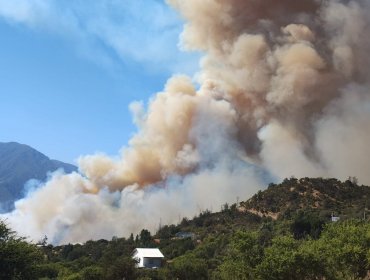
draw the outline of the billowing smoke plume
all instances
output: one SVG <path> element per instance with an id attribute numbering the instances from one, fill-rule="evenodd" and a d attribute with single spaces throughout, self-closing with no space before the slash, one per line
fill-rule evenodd
<path id="1" fill-rule="evenodd" d="M 369 74 L 370 60 L 370 2 L 366 0 L 226 0 L 168 0 L 169 4 L 179 11 L 187 22 L 180 40 L 184 49 L 202 51 L 201 70 L 197 76 L 199 89 L 185 76 L 175 76 L 168 81 L 164 90 L 153 97 L 146 111 L 140 102 L 130 105 L 139 130 L 117 160 L 103 155 L 83 156 L 79 162 L 81 174 L 62 175 L 57 173 L 50 181 L 16 205 L 16 210 L 6 216 L 14 229 L 35 239 L 46 234 L 55 243 L 84 241 L 91 238 L 109 238 L 113 235 L 127 235 L 143 228 L 156 229 L 161 218 L 162 223 L 177 223 L 181 217 L 191 216 L 204 209 L 218 210 L 222 203 L 236 200 L 238 196 L 245 199 L 268 181 L 293 176 L 328 176 L 342 179 L 355 175 L 361 183 L 370 184 L 370 79 Z"/>

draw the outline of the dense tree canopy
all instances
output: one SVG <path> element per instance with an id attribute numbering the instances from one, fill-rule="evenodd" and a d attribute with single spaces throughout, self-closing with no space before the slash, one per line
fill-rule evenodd
<path id="1" fill-rule="evenodd" d="M 5 222 L 0 220 L 0 279 L 37 279 L 39 272 L 39 265 L 43 259 L 41 251 L 37 249 L 36 245 L 30 244 L 24 240 L 24 238 L 19 237 L 7 226 Z"/>

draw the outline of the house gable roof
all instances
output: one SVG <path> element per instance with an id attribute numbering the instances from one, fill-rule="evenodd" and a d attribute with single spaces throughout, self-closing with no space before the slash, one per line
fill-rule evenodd
<path id="1" fill-rule="evenodd" d="M 134 250 L 134 254 L 136 254 L 140 256 L 140 257 L 151 258 L 164 258 L 164 256 L 158 248 L 137 248 Z"/>

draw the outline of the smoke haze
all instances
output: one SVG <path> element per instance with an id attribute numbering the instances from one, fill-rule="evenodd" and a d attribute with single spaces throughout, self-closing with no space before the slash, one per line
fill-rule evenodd
<path id="1" fill-rule="evenodd" d="M 278 0 L 186 0 L 167 0 L 187 20 L 181 38 L 181 48 L 204 52 L 201 62 L 195 85 L 189 77 L 178 75 L 169 79 L 163 91 L 153 96 L 145 110 L 143 103 L 135 102 L 130 106 L 138 131 L 117 159 L 100 154 L 79 158 L 80 174 L 54 174 L 46 184 L 16 203 L 16 210 L 4 216 L 15 230 L 36 240 L 45 235 L 55 244 L 118 236 L 127 236 L 144 228 L 157 230 L 160 218 L 163 223 L 177 223 L 181 217 L 190 217 L 202 210 L 209 209 L 218 210 L 224 202 L 235 202 L 236 197 L 247 198 L 270 181 L 292 176 L 318 176 L 344 178 L 355 175 L 362 184 L 370 184 L 370 95 L 369 58 L 370 44 L 369 23 L 370 3 L 365 0 Z"/>

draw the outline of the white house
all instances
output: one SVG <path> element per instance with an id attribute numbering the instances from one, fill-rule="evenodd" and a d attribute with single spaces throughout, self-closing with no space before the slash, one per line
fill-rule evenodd
<path id="1" fill-rule="evenodd" d="M 340 219 L 340 217 L 336 216 L 332 216 L 331 219 L 332 222 L 338 222 Z"/>
<path id="2" fill-rule="evenodd" d="M 137 248 L 133 251 L 132 258 L 137 260 L 138 262 L 137 267 L 141 268 L 145 267 L 146 268 L 156 268 L 161 267 L 164 256 L 158 248 Z"/>
<path id="3" fill-rule="evenodd" d="M 341 219 L 340 218 L 339 216 L 334 216 L 334 213 L 332 213 L 331 217 L 331 221 L 333 222 L 337 222 Z"/>

